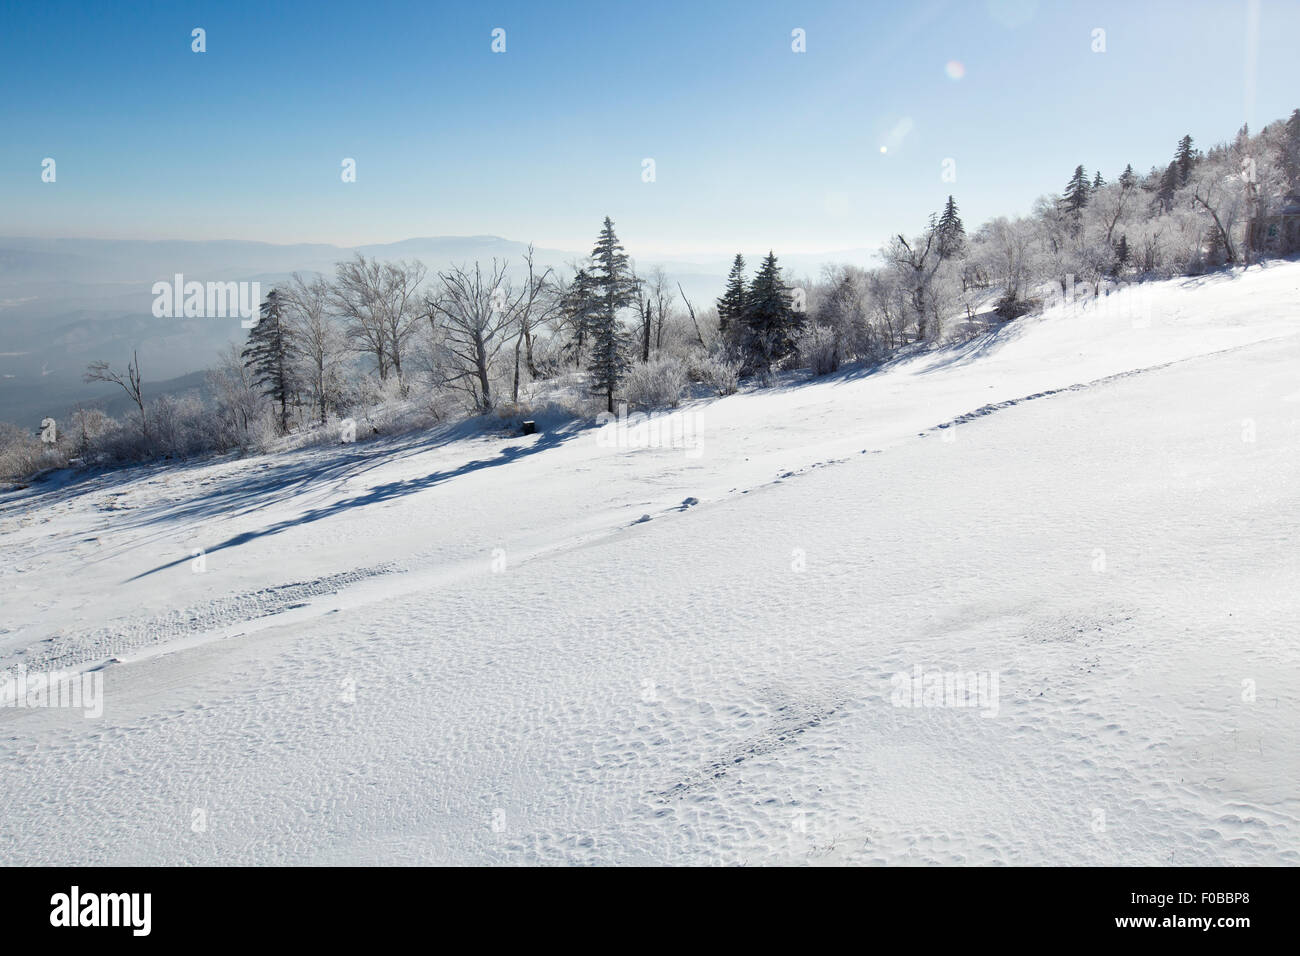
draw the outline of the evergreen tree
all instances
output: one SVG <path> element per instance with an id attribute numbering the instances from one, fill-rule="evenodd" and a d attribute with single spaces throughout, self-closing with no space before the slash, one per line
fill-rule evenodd
<path id="1" fill-rule="evenodd" d="M 1166 168 L 1161 178 L 1156 198 L 1158 206 L 1166 213 L 1172 209 L 1175 193 L 1178 187 L 1178 169 L 1176 161 L 1170 163 Z"/>
<path id="2" fill-rule="evenodd" d="M 1078 165 L 1065 190 L 1063 197 L 1063 205 L 1066 211 L 1077 214 L 1086 206 L 1089 198 L 1089 185 L 1083 165 Z"/>
<path id="3" fill-rule="evenodd" d="M 1104 187 L 1106 183 L 1099 170 L 1095 175 L 1091 185 L 1091 190 L 1094 191 L 1098 190 Z"/>
<path id="4" fill-rule="evenodd" d="M 1117 245 L 1115 250 L 1116 258 L 1116 273 L 1122 271 L 1129 263 L 1131 259 L 1131 252 L 1127 240 L 1126 234 L 1122 234 Z"/>
<path id="5" fill-rule="evenodd" d="M 1193 141 L 1191 135 L 1186 135 L 1179 141 L 1174 160 L 1177 169 L 1177 185 L 1181 187 L 1186 185 L 1189 180 L 1191 172 L 1195 162 L 1195 152 L 1193 148 Z"/>
<path id="6" fill-rule="evenodd" d="M 251 371 L 254 384 L 260 386 L 271 399 L 280 406 L 280 427 L 282 434 L 288 430 L 288 417 L 287 406 L 294 391 L 293 372 L 294 350 L 291 332 L 284 316 L 284 306 L 274 288 L 268 294 L 265 302 L 260 304 L 260 319 L 249 332 L 248 343 L 241 353 L 245 367 Z"/>
<path id="7" fill-rule="evenodd" d="M 1291 190 L 1300 191 L 1300 108 L 1293 111 L 1284 128 L 1282 155 L 1282 166 Z"/>
<path id="8" fill-rule="evenodd" d="M 796 338 L 803 326 L 803 315 L 794 311 L 791 292 L 782 279 L 775 255 L 769 251 L 750 286 L 744 318 L 743 350 L 746 370 L 766 375 L 774 364 L 794 351 Z"/>
<path id="9" fill-rule="evenodd" d="M 1131 164 L 1127 164 L 1118 181 L 1122 189 L 1127 190 L 1131 189 L 1137 184 L 1137 179 Z"/>
<path id="10" fill-rule="evenodd" d="M 586 346 L 595 324 L 595 317 L 599 304 L 596 299 L 595 287 L 589 272 L 584 269 L 579 269 L 565 291 L 561 303 L 561 310 L 570 330 L 570 340 L 564 348 L 565 354 L 571 357 L 578 368 L 582 368 L 586 352 Z"/>
<path id="11" fill-rule="evenodd" d="M 744 317 L 747 295 L 746 280 L 744 275 L 745 263 L 742 255 L 738 253 L 735 257 L 723 296 L 717 300 L 720 332 L 725 336 L 729 329 L 737 328 Z"/>
<path id="12" fill-rule="evenodd" d="M 954 198 L 950 195 L 936 227 L 940 259 L 950 259 L 959 258 L 965 253 L 966 235 Z"/>
<path id="13" fill-rule="evenodd" d="M 1210 230 L 1205 258 L 1206 264 L 1211 268 L 1217 268 L 1231 261 L 1230 247 L 1226 237 L 1216 223 Z"/>
<path id="14" fill-rule="evenodd" d="M 591 339 L 591 365 L 593 392 L 606 395 L 608 411 L 614 412 L 614 394 L 630 364 L 627 358 L 625 336 L 619 322 L 618 312 L 634 303 L 638 284 L 632 274 L 628 258 L 617 238 L 612 220 L 607 216 L 591 256 L 592 262 L 590 275 L 595 306 L 592 314 Z"/>

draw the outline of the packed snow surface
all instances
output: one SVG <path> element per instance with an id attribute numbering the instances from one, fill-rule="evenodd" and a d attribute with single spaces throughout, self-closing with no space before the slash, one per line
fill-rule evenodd
<path id="1" fill-rule="evenodd" d="M 1300 262 L 1145 287 L 1139 304 L 1060 307 L 962 345 L 913 355 L 869 374 L 855 370 L 679 408 L 693 441 L 649 447 L 573 422 L 524 437 L 459 428 L 267 457 L 54 478 L 0 496 L 0 670 L 100 675 L 103 715 L 67 707 L 0 707 L 0 861 L 9 864 L 561 864 L 1294 864 L 1300 861 L 1300 547 Z M 944 696 L 958 674 L 979 694 Z"/>

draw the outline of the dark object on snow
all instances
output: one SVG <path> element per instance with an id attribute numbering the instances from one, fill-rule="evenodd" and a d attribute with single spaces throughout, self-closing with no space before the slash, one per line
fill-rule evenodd
<path id="1" fill-rule="evenodd" d="M 999 318 L 1005 322 L 1014 320 L 1032 311 L 1033 304 L 1012 294 L 1008 293 L 1000 297 L 995 304 L 995 311 Z"/>
<path id="2" fill-rule="evenodd" d="M 528 435 L 536 433 L 536 427 L 535 422 L 530 420 L 522 422 L 522 435 Z"/>

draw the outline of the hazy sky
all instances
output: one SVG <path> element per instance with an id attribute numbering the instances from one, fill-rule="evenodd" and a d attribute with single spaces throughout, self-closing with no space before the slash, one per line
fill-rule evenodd
<path id="1" fill-rule="evenodd" d="M 553 247 L 587 250 L 607 213 L 632 252 L 665 255 L 766 248 L 794 254 L 876 245 L 893 230 L 916 231 L 951 191 L 971 226 L 993 215 L 1027 211 L 1037 195 L 1061 189 L 1078 162 L 1112 180 L 1129 161 L 1141 172 L 1170 158 L 1178 138 L 1189 131 L 1202 147 L 1300 107 L 1300 1 L 1262 2 L 1252 55 L 1249 2 L 958 0 L 951 2 L 564 2 L 58 3 L 6 3 L 0 35 L 0 234 L 148 238 L 229 238 L 350 245 L 420 236 L 494 234 Z M 191 52 L 194 27 L 205 28 L 207 53 Z M 356 159 L 357 182 L 340 181 L 343 159 Z M 40 181 L 45 157 L 56 160 L 57 182 Z M 491 50 L 493 28 L 505 29 L 506 52 Z M 796 27 L 806 32 L 806 53 L 791 51 Z M 955 160 L 956 182 L 942 181 L 944 159 Z M 1096 28 L 1105 30 L 1105 52 L 1092 52 Z M 646 158 L 655 162 L 655 182 L 642 181 Z"/>

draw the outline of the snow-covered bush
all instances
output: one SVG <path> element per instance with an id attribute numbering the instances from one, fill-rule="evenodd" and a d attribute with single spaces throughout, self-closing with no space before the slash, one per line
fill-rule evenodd
<path id="1" fill-rule="evenodd" d="M 740 360 L 731 358 L 720 350 L 706 355 L 700 355 L 691 368 L 692 378 L 704 385 L 720 397 L 734 394 L 738 390 L 742 364 Z"/>
<path id="2" fill-rule="evenodd" d="M 113 419 L 100 409 L 79 407 L 71 414 L 65 433 L 74 448 L 74 453 L 78 456 L 84 456 L 89 453 L 94 443 L 99 437 L 117 427 Z"/>
<path id="3" fill-rule="evenodd" d="M 0 480 L 19 480 L 27 478 L 44 468 L 66 463 L 66 459 L 38 438 L 17 426 L 7 423 L 0 423 Z"/>
<path id="4" fill-rule="evenodd" d="M 121 420 L 113 420 L 112 425 L 99 434 L 90 444 L 87 456 L 91 464 L 123 464 L 145 460 L 149 454 L 138 412 L 132 412 Z"/>
<path id="5" fill-rule="evenodd" d="M 627 374 L 623 383 L 623 395 L 632 404 L 648 408 L 668 406 L 674 407 L 679 403 L 688 383 L 687 369 L 679 358 L 669 355 L 660 355 L 651 357 L 649 362 L 636 364 Z"/>
<path id="6" fill-rule="evenodd" d="M 816 324 L 808 327 L 798 338 L 798 352 L 803 365 L 815 376 L 824 376 L 838 371 L 844 357 L 842 345 L 835 331 L 827 325 Z"/>
<path id="7" fill-rule="evenodd" d="M 186 458 L 221 449 L 221 429 L 215 410 L 193 395 L 178 396 L 163 395 L 148 405 L 147 410 L 150 423 L 150 441 L 147 448 L 149 457 Z"/>

